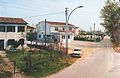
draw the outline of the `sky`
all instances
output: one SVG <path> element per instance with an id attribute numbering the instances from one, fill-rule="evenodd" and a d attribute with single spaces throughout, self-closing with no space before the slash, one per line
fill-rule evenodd
<path id="1" fill-rule="evenodd" d="M 0 16 L 5 17 L 19 17 L 25 19 L 29 24 L 34 25 L 41 21 L 45 21 L 43 20 L 47 19 L 47 21 L 65 22 L 65 8 L 67 8 L 69 9 L 69 13 L 75 8 L 79 6 L 83 6 L 83 8 L 76 9 L 71 15 L 69 20 L 69 24 L 70 23 L 76 26 L 81 28 L 86 31 L 90 31 L 90 27 L 94 28 L 94 22 L 95 24 L 96 30 L 100 30 L 104 31 L 104 28 L 101 26 L 100 25 L 101 21 L 100 16 L 100 12 L 104 5 L 106 0 L 0 0 Z"/>

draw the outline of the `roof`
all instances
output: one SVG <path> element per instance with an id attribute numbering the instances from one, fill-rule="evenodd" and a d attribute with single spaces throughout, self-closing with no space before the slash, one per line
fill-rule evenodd
<path id="1" fill-rule="evenodd" d="M 21 18 L 16 18 L 4 17 L 0 17 L 0 24 L 26 24 L 28 23 Z"/>
<path id="2" fill-rule="evenodd" d="M 48 21 L 45 23 L 48 23 L 54 25 L 66 25 L 66 23 L 64 22 L 54 22 Z M 67 25 L 72 26 L 73 26 L 75 25 L 69 24 Z M 45 22 L 44 20 L 43 22 Z"/>
<path id="3" fill-rule="evenodd" d="M 78 27 L 75 28 L 78 29 L 82 30 L 82 28 Z"/>
<path id="4" fill-rule="evenodd" d="M 27 28 L 30 29 L 34 29 L 36 28 L 32 26 L 28 26 L 27 24 Z"/>

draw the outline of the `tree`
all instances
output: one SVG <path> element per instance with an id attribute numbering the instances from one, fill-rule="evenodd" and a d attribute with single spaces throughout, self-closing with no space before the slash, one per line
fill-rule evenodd
<path id="1" fill-rule="evenodd" d="M 28 33 L 27 34 L 27 40 L 31 42 L 30 48 L 31 48 L 32 42 L 36 40 L 37 38 L 37 33 L 35 32 L 30 32 Z"/>
<path id="2" fill-rule="evenodd" d="M 32 41 L 36 40 L 36 32 L 31 32 L 27 33 L 27 40 Z"/>
<path id="3" fill-rule="evenodd" d="M 105 4 L 105 5 L 101 11 L 101 19 L 104 21 L 100 24 L 103 25 L 109 34 L 111 38 L 111 39 L 117 46 L 120 42 L 119 31 L 120 29 L 117 27 L 119 27 L 120 15 L 120 8 L 117 2 L 114 1 L 116 0 L 107 0 Z"/>
<path id="4" fill-rule="evenodd" d="M 116 30 L 115 31 L 116 27 L 115 29 L 116 24 L 116 20 L 120 14 L 119 15 L 120 11 L 119 6 L 117 2 L 114 1 L 116 0 L 107 0 L 105 3 L 105 5 L 101 11 L 101 16 L 100 16 L 103 21 L 101 24 L 103 26 L 104 26 L 107 31 L 112 35 L 113 35 Z"/>

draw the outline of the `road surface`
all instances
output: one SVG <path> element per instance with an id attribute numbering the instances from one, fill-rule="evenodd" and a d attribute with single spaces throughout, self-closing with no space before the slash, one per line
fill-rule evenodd
<path id="1" fill-rule="evenodd" d="M 83 61 L 80 60 L 82 59 L 78 59 L 75 63 L 68 67 L 60 71 L 59 72 L 49 76 L 45 77 L 46 78 L 120 78 L 119 76 L 120 72 L 120 66 L 119 62 L 120 63 L 119 59 L 120 57 L 119 58 L 120 55 L 116 53 L 115 53 L 110 44 L 111 44 L 110 41 L 109 37 L 105 37 L 103 41 L 99 43 L 95 44 L 91 47 L 96 47 L 96 48 L 93 53 L 89 58 L 87 58 Z"/>

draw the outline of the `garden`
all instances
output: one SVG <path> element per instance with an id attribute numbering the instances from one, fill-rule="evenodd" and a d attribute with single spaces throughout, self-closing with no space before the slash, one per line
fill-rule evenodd
<path id="1" fill-rule="evenodd" d="M 51 51 L 41 50 L 42 51 L 34 52 L 24 52 L 20 51 L 12 52 L 7 52 L 7 57 L 11 59 L 10 60 L 15 62 L 15 66 L 18 70 L 19 68 L 19 71 L 23 73 L 27 76 L 29 77 L 40 78 L 51 74 L 57 72 L 62 69 L 70 65 L 75 62 L 76 58 L 73 58 L 68 55 L 68 56 L 65 55 L 59 52 L 55 51 Z"/>

